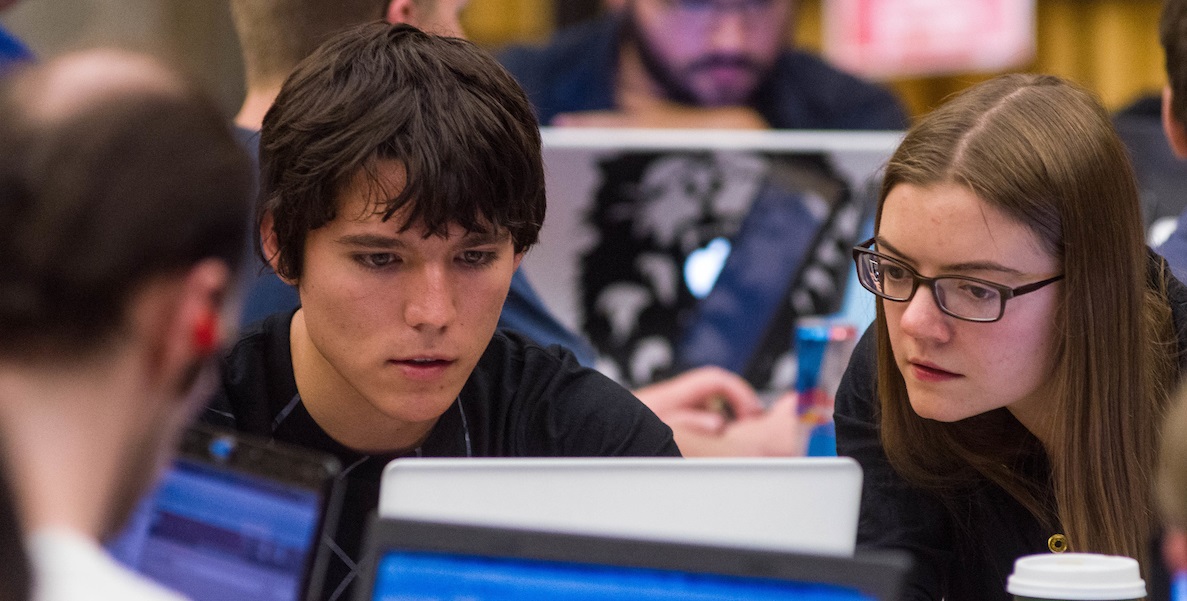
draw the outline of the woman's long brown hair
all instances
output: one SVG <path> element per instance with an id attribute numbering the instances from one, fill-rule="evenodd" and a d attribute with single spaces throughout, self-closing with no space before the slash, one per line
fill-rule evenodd
<path id="1" fill-rule="evenodd" d="M 1126 151 L 1112 129 L 1107 113 L 1089 93 L 1056 77 L 1012 74 L 977 85 L 927 116 L 911 129 L 888 164 L 878 207 L 879 220 L 888 191 L 902 183 L 925 186 L 949 183 L 963 186 L 1032 230 L 1063 269 L 1062 295 L 1056 311 L 1051 431 L 1044 436 L 1045 448 L 1003 408 L 951 424 L 925 420 L 912 411 L 903 378 L 893 358 L 881 302 L 878 307 L 878 382 L 883 446 L 894 468 L 907 480 L 945 495 L 986 478 L 1002 487 L 1047 526 L 1066 535 L 1073 550 L 1123 555 L 1144 559 L 1151 525 L 1155 523 L 1152 493 L 1159 429 L 1175 377 L 1176 344 L 1165 291 L 1160 283 L 1150 283 L 1138 193 Z M 1017 468 L 1026 457 L 1042 449 L 1051 464 L 1051 481 L 1038 481 Z"/>

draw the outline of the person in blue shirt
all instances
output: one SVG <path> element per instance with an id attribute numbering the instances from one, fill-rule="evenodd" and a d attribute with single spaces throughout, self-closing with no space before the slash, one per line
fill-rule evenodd
<path id="1" fill-rule="evenodd" d="M 31 51 L 17 38 L 0 26 L 0 73 L 15 63 L 30 60 L 33 58 Z M 15 4 L 17 0 L 0 0 L 0 11 L 1 11 Z"/>
<path id="2" fill-rule="evenodd" d="M 518 46 L 505 49 L 498 56 L 527 92 L 542 125 L 565 127 L 617 127 L 848 130 L 901 130 L 908 120 L 898 100 L 887 90 L 834 68 L 816 56 L 786 45 L 794 22 L 794 0 L 619 0 L 610 15 L 558 32 L 546 46 Z M 748 407 L 746 416 L 781 421 L 782 432 L 793 431 L 784 398 L 767 415 Z M 667 397 L 664 402 L 686 409 L 701 408 L 711 397 L 686 394 Z M 697 377 L 723 382 L 737 375 L 721 368 Z M 745 418 L 720 430 L 725 437 L 757 423 Z M 741 399 L 754 395 L 748 383 L 731 382 Z M 778 435 L 756 434 L 738 435 L 743 440 L 780 440 Z M 697 446 L 677 437 L 686 454 L 697 454 Z M 714 447 L 709 454 L 732 453 L 736 446 Z M 647 397 L 656 387 L 648 387 L 636 392 L 654 408 Z M 689 344 L 683 351 L 690 356 L 705 356 Z M 699 331 L 698 324 L 683 322 L 684 332 Z M 745 264 L 734 263 L 732 273 L 745 273 Z M 755 222 L 767 222 L 774 214 L 765 212 Z M 690 371 L 674 377 L 676 382 L 696 372 Z M 717 286 L 732 278 L 722 277 Z"/>
<path id="3" fill-rule="evenodd" d="M 810 53 L 785 46 L 794 20 L 793 0 L 626 0 L 621 9 L 604 18 L 558 32 L 546 47 L 511 47 L 499 57 L 528 93 L 543 125 L 619 127 L 721 127 L 758 129 L 899 130 L 908 124 L 899 102 L 889 91 L 836 69 Z"/>
<path id="4" fill-rule="evenodd" d="M 1185 450 L 1179 428 L 1187 417 L 1187 388 L 1177 393 L 1176 404 L 1163 425 L 1163 442 L 1158 487 L 1161 515 L 1166 527 L 1153 545 L 1152 552 L 1161 551 L 1163 562 L 1153 562 L 1152 572 L 1147 578 L 1151 585 L 1150 599 L 1171 599 L 1171 576 L 1187 574 L 1187 525 L 1182 498 L 1175 498 L 1183 492 Z M 1179 159 L 1187 159 L 1187 0 L 1166 0 L 1160 20 L 1160 38 L 1165 54 L 1165 63 L 1168 81 L 1162 92 L 1162 125 L 1171 149 Z M 1179 216 L 1176 229 L 1157 250 L 1166 260 L 1175 276 L 1182 280 L 1187 274 L 1187 209 Z"/>
<path id="5" fill-rule="evenodd" d="M 1160 27 L 1160 38 L 1165 52 L 1168 83 L 1164 88 L 1162 96 L 1162 118 L 1163 128 L 1172 151 L 1179 159 L 1187 159 L 1187 3 L 1171 0 L 1165 4 Z M 1187 275 L 1187 210 L 1179 216 L 1176 229 L 1157 249 L 1167 260 L 1177 278 L 1184 279 Z"/>

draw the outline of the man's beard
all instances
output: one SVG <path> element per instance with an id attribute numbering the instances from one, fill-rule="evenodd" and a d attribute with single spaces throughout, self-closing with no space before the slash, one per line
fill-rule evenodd
<path id="1" fill-rule="evenodd" d="M 635 19 L 633 2 L 629 2 L 623 10 L 622 41 L 633 45 L 647 74 L 660 88 L 667 99 L 675 103 L 693 106 L 702 106 L 706 105 L 680 75 L 665 63 L 661 55 L 651 44 Z M 746 97 L 734 102 L 717 104 L 746 105 L 751 103 L 756 92 L 769 74 L 769 70 L 744 55 L 708 54 L 696 60 L 683 70 L 685 74 L 690 75 L 700 70 L 721 66 L 743 68 L 755 74 L 755 86 L 747 92 Z"/>

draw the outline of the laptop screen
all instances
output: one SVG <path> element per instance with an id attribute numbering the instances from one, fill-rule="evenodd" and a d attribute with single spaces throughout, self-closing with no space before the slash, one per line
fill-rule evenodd
<path id="1" fill-rule="evenodd" d="M 755 601 L 775 600 L 850 601 L 875 601 L 872 597 L 848 587 L 770 579 L 692 573 L 688 572 L 520 559 L 494 559 L 476 556 L 405 552 L 392 552 L 380 559 L 372 601 L 393 601 L 441 599 L 465 599 L 469 601 L 500 601 L 550 599 L 564 599 L 576 601 L 672 601 L 693 599 L 716 600 L 733 599 Z"/>
<path id="2" fill-rule="evenodd" d="M 244 462 L 268 463 L 262 456 L 274 453 L 266 448 L 254 449 L 236 466 L 216 463 L 191 454 L 177 459 L 152 493 L 142 502 L 123 532 L 106 545 L 114 557 L 134 570 L 196 601 L 235 600 L 294 601 L 305 599 L 327 503 L 327 490 L 319 481 L 330 474 L 311 463 L 319 475 L 304 485 L 282 471 L 266 475 L 245 469 Z"/>
<path id="3" fill-rule="evenodd" d="M 899 554 L 864 555 L 852 558 L 750 550 L 726 547 L 540 532 L 503 528 L 384 519 L 371 522 L 361 584 L 356 591 L 355 601 L 390 601 L 463 599 L 467 601 L 504 601 L 560 599 L 584 601 L 637 600 L 801 600 L 888 601 L 897 597 L 909 562 Z"/>

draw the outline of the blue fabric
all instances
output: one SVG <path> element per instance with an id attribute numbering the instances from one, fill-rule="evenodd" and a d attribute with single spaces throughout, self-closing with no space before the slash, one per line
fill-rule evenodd
<path id="1" fill-rule="evenodd" d="M 596 360 L 596 353 L 587 341 L 561 324 L 550 312 L 521 271 L 517 270 L 512 279 L 510 290 L 498 323 L 498 328 L 519 332 L 541 345 L 546 346 L 557 344 L 571 351 L 583 366 L 592 367 Z"/>
<path id="2" fill-rule="evenodd" d="M 240 320 L 241 327 L 245 327 L 261 320 L 274 313 L 293 310 L 301 304 L 296 288 L 285 283 L 277 276 L 269 266 L 263 264 L 258 258 L 253 258 L 255 270 L 249 272 L 254 276 L 248 285 Z"/>
<path id="3" fill-rule="evenodd" d="M 15 62 L 29 60 L 33 60 L 33 55 L 26 46 L 0 26 L 0 71 L 2 71 Z"/>
<path id="4" fill-rule="evenodd" d="M 1168 238 L 1156 249 L 1167 261 L 1175 277 L 1182 281 L 1187 281 L 1187 210 L 1184 210 L 1177 219 L 1176 228 Z"/>
<path id="5" fill-rule="evenodd" d="M 1187 185 L 1187 163 L 1176 157 L 1163 132 L 1161 114 L 1162 100 L 1160 95 L 1150 95 L 1138 99 L 1113 115 L 1113 122 L 1119 136 L 1129 150 L 1141 197 L 1144 222 L 1148 230 L 1157 222 L 1170 218 L 1176 218 L 1176 229 L 1157 249 L 1167 260 L 1175 277 L 1182 281 L 1187 279 L 1187 196 L 1182 192 Z"/>
<path id="6" fill-rule="evenodd" d="M 246 292 L 240 316 L 240 325 L 244 327 L 259 321 L 274 313 L 291 311 L 301 304 L 295 288 L 283 282 L 259 256 L 255 249 L 254 231 L 256 227 L 253 210 L 249 230 L 248 246 L 245 250 L 247 257 L 246 281 L 244 285 Z M 259 131 L 236 127 L 234 133 L 237 140 L 248 154 L 254 164 L 259 165 Z"/>
<path id="7" fill-rule="evenodd" d="M 772 127 L 790 129 L 903 130 L 909 122 L 898 100 L 887 90 L 835 69 L 816 56 L 789 48 L 781 54 L 769 79 L 756 94 L 757 103 L 754 107 Z M 558 113 L 615 109 L 614 86 L 621 24 L 618 18 L 612 16 L 560 31 L 546 47 L 512 47 L 500 52 L 499 59 L 525 89 L 542 125 L 548 125 Z"/>

